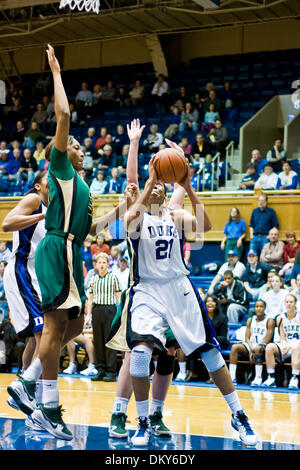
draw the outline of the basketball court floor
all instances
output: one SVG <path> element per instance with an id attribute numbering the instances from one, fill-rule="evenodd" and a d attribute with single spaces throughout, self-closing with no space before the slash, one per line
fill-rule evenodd
<path id="1" fill-rule="evenodd" d="M 164 410 L 164 421 L 172 431 L 172 436 L 168 438 L 152 437 L 148 450 L 172 451 L 225 450 L 300 450 L 300 391 L 289 391 L 285 388 L 267 390 L 241 385 L 236 386 L 242 404 L 258 436 L 259 440 L 255 448 L 245 447 L 239 440 L 237 432 L 232 429 L 230 422 L 231 416 L 229 408 L 216 387 L 202 382 L 187 383 L 171 383 Z M 34 432 L 26 428 L 23 414 L 10 408 L 5 401 L 8 397 L 6 387 L 15 378 L 15 374 L 0 374 L 0 449 L 5 450 L 125 450 L 134 451 L 129 439 L 113 439 L 108 437 L 108 429 L 116 388 L 116 383 L 93 382 L 88 378 L 84 378 L 79 375 L 69 376 L 59 375 L 60 400 L 66 410 L 63 416 L 73 433 L 74 439 L 68 442 L 52 438 L 48 433 Z M 136 411 L 133 397 L 129 403 L 127 428 L 131 437 L 136 427 Z"/>

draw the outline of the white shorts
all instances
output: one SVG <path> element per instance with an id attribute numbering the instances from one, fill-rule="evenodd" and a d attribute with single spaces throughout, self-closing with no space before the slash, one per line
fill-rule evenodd
<path id="1" fill-rule="evenodd" d="M 141 280 L 133 289 L 134 293 L 132 305 L 130 310 L 131 314 L 131 320 L 132 340 L 153 342 L 161 348 L 165 347 L 166 339 L 164 333 L 170 327 L 172 332 L 181 348 L 187 356 L 197 349 L 206 345 L 220 347 L 216 339 L 216 335 L 211 322 L 208 317 L 206 310 L 195 287 L 187 276 L 181 276 L 178 278 L 172 279 L 165 282 L 149 280 Z"/>
<path id="2" fill-rule="evenodd" d="M 288 350 L 287 354 L 283 355 L 282 352 L 282 347 L 281 343 L 275 343 L 279 350 L 280 356 L 279 358 L 276 358 L 276 361 L 279 362 L 283 362 L 287 359 L 291 358 L 291 349 Z"/>
<path id="3" fill-rule="evenodd" d="M 17 262 L 13 256 L 7 266 L 4 273 L 4 287 L 8 304 L 13 325 L 17 334 L 21 338 L 31 337 L 35 333 L 42 330 L 44 321 L 41 311 L 41 294 L 34 268 L 34 259 L 28 261 L 26 266 Z"/>

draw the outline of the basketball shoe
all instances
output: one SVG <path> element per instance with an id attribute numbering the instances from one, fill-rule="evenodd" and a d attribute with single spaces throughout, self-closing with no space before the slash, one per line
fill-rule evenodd
<path id="1" fill-rule="evenodd" d="M 66 440 L 73 440 L 73 435 L 64 422 L 62 418 L 62 405 L 54 408 L 49 407 L 45 407 L 43 404 L 39 404 L 35 411 L 31 415 L 33 422 L 39 425 L 42 429 L 47 431 L 54 436 L 59 439 Z"/>
<path id="2" fill-rule="evenodd" d="M 252 381 L 250 385 L 252 386 L 250 387 L 261 386 L 262 384 L 262 378 L 260 377 L 255 377 L 253 381 Z"/>
<path id="3" fill-rule="evenodd" d="M 123 413 L 113 413 L 111 419 L 109 429 L 109 435 L 110 437 L 121 438 L 127 438 L 128 436 L 128 432 L 125 427 L 127 416 Z"/>
<path id="4" fill-rule="evenodd" d="M 35 392 L 36 390 L 36 383 L 33 381 L 25 381 L 21 375 L 17 380 L 13 381 L 7 388 L 8 393 L 13 399 L 16 403 L 21 411 L 28 415 L 30 415 L 34 410 L 36 406 Z"/>
<path id="5" fill-rule="evenodd" d="M 151 436 L 152 430 L 149 418 L 145 417 L 139 417 L 138 422 L 138 426 L 137 430 L 134 435 L 131 439 L 132 444 L 135 446 L 147 446 L 149 442 Z"/>
<path id="6" fill-rule="evenodd" d="M 69 366 L 65 369 L 62 372 L 62 373 L 70 375 L 78 373 L 77 372 L 77 367 L 75 363 L 72 363 L 70 362 Z"/>
<path id="7" fill-rule="evenodd" d="M 81 375 L 88 376 L 96 376 L 98 372 L 94 364 L 90 363 L 89 363 L 88 367 L 84 370 L 80 372 Z"/>
<path id="8" fill-rule="evenodd" d="M 161 411 L 157 411 L 152 414 L 154 415 L 149 415 L 149 418 L 153 433 L 156 436 L 169 436 L 171 435 L 171 431 L 165 425 L 162 420 L 162 415 Z"/>
<path id="9" fill-rule="evenodd" d="M 276 376 L 268 375 L 267 379 L 262 383 L 262 387 L 276 387 L 275 377 Z"/>
<path id="10" fill-rule="evenodd" d="M 293 375 L 290 380 L 288 387 L 290 389 L 298 389 L 298 376 L 294 375 Z"/>
<path id="11" fill-rule="evenodd" d="M 241 441 L 246 444 L 249 445 L 256 445 L 257 441 L 257 438 L 248 420 L 248 419 L 243 410 L 240 410 L 235 413 L 232 414 L 232 417 L 231 424 L 234 429 L 239 432 L 239 436 Z"/>

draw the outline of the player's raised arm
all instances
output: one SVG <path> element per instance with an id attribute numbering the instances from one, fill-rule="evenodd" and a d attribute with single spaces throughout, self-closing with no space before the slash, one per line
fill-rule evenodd
<path id="1" fill-rule="evenodd" d="M 138 156 L 139 142 L 143 132 L 145 125 L 141 126 L 139 119 L 135 119 L 128 125 L 127 123 L 127 131 L 130 142 L 126 170 L 127 183 L 128 185 L 132 183 L 138 186 Z"/>
<path id="2" fill-rule="evenodd" d="M 52 46 L 48 44 L 47 53 L 49 65 L 53 76 L 54 86 L 54 98 L 55 112 L 57 124 L 56 128 L 55 141 L 55 148 L 61 152 L 65 152 L 67 149 L 70 121 L 70 113 L 68 100 L 65 91 L 62 81 L 60 67 L 59 63 L 55 55 L 54 50 Z"/>

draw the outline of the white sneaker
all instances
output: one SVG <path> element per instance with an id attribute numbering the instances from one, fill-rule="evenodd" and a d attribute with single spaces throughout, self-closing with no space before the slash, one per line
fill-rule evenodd
<path id="1" fill-rule="evenodd" d="M 64 370 L 63 371 L 64 374 L 70 374 L 68 375 L 75 374 L 77 373 L 77 368 L 76 364 L 72 363 L 70 363 L 68 367 Z"/>
<path id="2" fill-rule="evenodd" d="M 40 426 L 42 429 L 47 431 L 54 436 L 59 439 L 66 440 L 72 440 L 73 436 L 71 432 L 66 425 L 62 419 L 62 405 L 55 408 L 50 408 L 46 407 L 42 404 L 39 405 L 32 414 L 31 417 L 34 423 Z"/>
<path id="3" fill-rule="evenodd" d="M 6 400 L 8 405 L 12 408 L 19 411 L 22 411 L 16 402 L 12 397 L 10 397 Z"/>
<path id="4" fill-rule="evenodd" d="M 260 377 L 255 377 L 253 381 L 251 383 L 251 387 L 260 386 L 262 385 L 262 378 Z"/>
<path id="5" fill-rule="evenodd" d="M 36 385 L 34 381 L 26 381 L 21 375 L 17 380 L 13 381 L 7 388 L 8 393 L 16 403 L 21 411 L 28 415 L 32 413 L 36 407 L 35 393 L 36 391 Z"/>
<path id="6" fill-rule="evenodd" d="M 231 415 L 233 416 L 231 422 L 232 426 L 235 430 L 239 432 L 239 436 L 241 441 L 247 445 L 251 445 L 252 446 L 256 445 L 257 441 L 257 437 L 252 428 L 248 420 L 248 419 L 243 410 L 241 410 Z"/>
<path id="7" fill-rule="evenodd" d="M 89 376 L 93 376 L 97 375 L 98 372 L 94 364 L 90 363 L 86 369 L 80 372 L 81 375 Z"/>
<path id="8" fill-rule="evenodd" d="M 298 377 L 295 375 L 293 375 L 290 380 L 288 387 L 290 389 L 298 389 Z"/>
<path id="9" fill-rule="evenodd" d="M 262 383 L 262 387 L 276 387 L 275 378 L 275 377 L 268 376 L 268 377 L 265 382 Z"/>
<path id="10" fill-rule="evenodd" d="M 186 377 L 186 373 L 181 372 L 180 371 L 174 380 L 175 381 L 184 381 Z"/>
<path id="11" fill-rule="evenodd" d="M 150 421 L 147 417 L 139 417 L 138 424 L 138 428 L 134 435 L 131 439 L 133 446 L 147 446 L 149 442 L 152 432 Z"/>
<path id="12" fill-rule="evenodd" d="M 43 430 L 39 425 L 32 420 L 31 416 L 27 416 L 25 420 L 25 426 L 35 431 L 39 431 Z"/>

